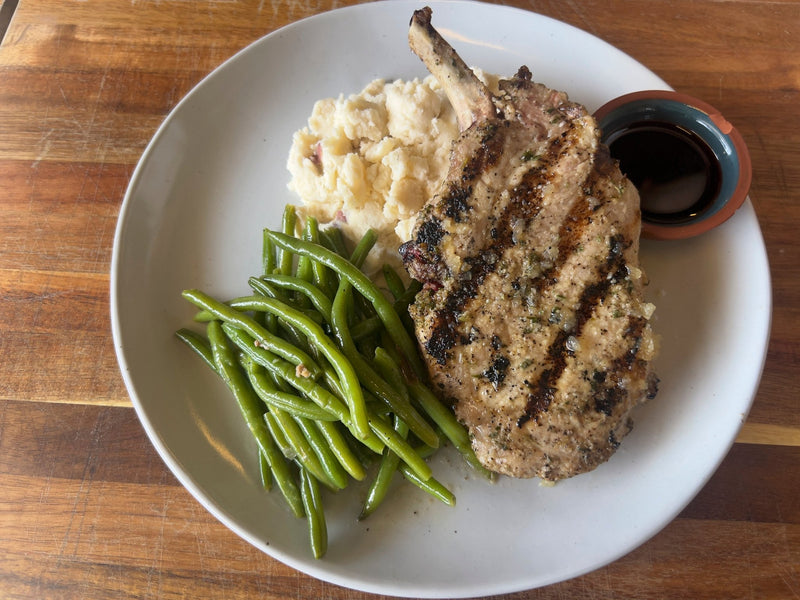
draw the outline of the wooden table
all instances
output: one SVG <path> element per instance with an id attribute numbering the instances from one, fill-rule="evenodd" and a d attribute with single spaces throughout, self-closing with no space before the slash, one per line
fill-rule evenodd
<path id="1" fill-rule="evenodd" d="M 0 251 L 0 598 L 366 598 L 370 596 L 313 580 L 260 553 L 217 522 L 182 488 L 154 451 L 134 414 L 116 365 L 110 330 L 108 296 L 112 240 L 120 204 L 136 161 L 165 114 L 206 74 L 248 43 L 287 23 L 352 2 L 331 0 L 313 2 L 123 1 L 6 0 L 0 4 Z M 800 5 L 797 1 L 597 0 L 517 0 L 506 2 L 571 23 L 610 42 L 651 68 L 677 89 L 714 103 L 739 128 L 752 152 L 754 175 L 751 195 L 765 237 L 772 271 L 774 296 L 773 331 L 763 378 L 749 417 L 728 457 L 696 499 L 660 534 L 617 562 L 577 579 L 507 598 L 629 598 L 756 599 L 800 597 L 800 244 Z"/>

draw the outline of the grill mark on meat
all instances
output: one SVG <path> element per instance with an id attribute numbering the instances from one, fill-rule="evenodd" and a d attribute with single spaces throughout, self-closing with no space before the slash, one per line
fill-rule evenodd
<path id="1" fill-rule="evenodd" d="M 565 258 L 576 252 L 581 244 L 584 230 L 592 222 L 589 214 L 599 209 L 599 204 L 591 206 L 589 200 L 594 198 L 594 189 L 599 177 L 598 172 L 592 171 L 586 181 L 583 191 L 584 196 L 574 203 L 570 211 L 560 226 L 558 234 L 558 261 L 544 271 L 539 277 L 532 279 L 527 283 L 540 294 L 559 281 L 559 275 L 565 264 Z"/>
<path id="2" fill-rule="evenodd" d="M 544 162 L 533 166 L 525 172 L 519 183 L 510 190 L 509 202 L 493 227 L 488 246 L 480 250 L 478 254 L 464 259 L 467 269 L 455 276 L 456 279 L 443 303 L 443 308 L 437 311 L 429 338 L 424 345 L 427 352 L 440 365 L 446 364 L 449 350 L 455 346 L 462 338 L 459 334 L 459 315 L 464 311 L 470 300 L 476 297 L 479 289 L 486 277 L 496 269 L 499 258 L 507 248 L 515 244 L 512 232 L 512 223 L 519 218 L 527 221 L 535 217 L 541 209 L 542 196 L 545 186 L 553 177 L 552 170 L 558 161 L 553 159 L 552 163 Z M 427 229 L 429 220 L 420 226 L 417 243 L 421 243 L 420 236 L 422 230 Z M 407 244 L 400 250 L 405 254 L 409 252 Z M 560 147 L 560 142 L 554 145 Z"/>
<path id="3" fill-rule="evenodd" d="M 445 215 L 453 220 L 457 223 L 463 222 L 465 214 L 469 209 L 468 201 L 472 194 L 472 186 L 465 187 L 461 187 L 451 183 L 446 196 L 443 199 Z"/>
<path id="4" fill-rule="evenodd" d="M 463 167 L 461 177 L 462 181 L 473 181 L 490 167 L 495 165 L 502 155 L 503 145 L 509 125 L 508 121 L 502 121 L 503 126 L 496 122 L 490 122 L 477 128 L 480 139 L 478 150 L 468 158 Z"/>
<path id="5" fill-rule="evenodd" d="M 460 183 L 450 182 L 446 194 L 441 198 L 445 215 L 458 223 L 463 222 L 469 209 L 468 201 L 473 192 L 472 184 L 484 172 L 495 165 L 501 156 L 508 122 L 504 121 L 505 126 L 501 127 L 498 123 L 492 122 L 477 127 L 475 132 L 480 140 L 475 152 L 467 157 L 461 169 Z"/>
<path id="6" fill-rule="evenodd" d="M 631 244 L 618 235 L 610 236 L 608 254 L 605 261 L 598 270 L 595 281 L 586 286 L 582 294 L 576 311 L 574 328 L 567 330 L 560 330 L 546 352 L 551 366 L 542 372 L 537 382 L 527 384 L 533 389 L 528 396 L 524 412 L 517 420 L 517 426 L 521 427 L 530 420 L 538 421 L 538 415 L 547 410 L 554 397 L 557 383 L 564 371 L 569 353 L 566 342 L 569 336 L 580 336 L 583 328 L 590 318 L 600 301 L 607 296 L 612 285 L 628 276 L 623 253 L 625 247 Z M 609 397 L 607 403 L 602 405 L 601 413 L 609 406 L 613 407 L 618 401 L 618 397 L 613 398 Z"/>
<path id="7" fill-rule="evenodd" d="M 592 389 L 595 393 L 594 402 L 595 410 L 608 416 L 612 416 L 615 406 L 623 399 L 626 392 L 619 384 L 623 379 L 626 373 L 630 376 L 641 377 L 646 367 L 645 363 L 637 359 L 641 344 L 642 335 L 647 321 L 641 318 L 630 319 L 623 336 L 634 340 L 633 344 L 625 353 L 614 360 L 608 372 L 604 373 L 600 384 Z"/>
<path id="8" fill-rule="evenodd" d="M 583 312 L 579 311 L 575 326 L 567 330 L 561 330 L 548 349 L 547 354 L 553 364 L 551 368 L 544 370 L 535 384 L 525 381 L 527 385 L 535 390 L 529 395 L 524 414 L 516 422 L 521 428 L 529 419 L 536 419 L 538 414 L 547 410 L 555 395 L 556 389 L 555 385 L 566 367 L 567 341 L 570 336 L 578 336 L 592 313 L 584 308 Z M 559 232 L 558 262 L 544 272 L 541 276 L 530 281 L 539 295 L 558 281 L 559 274 L 566 262 L 566 258 L 576 250 L 580 243 L 584 230 L 591 221 L 586 214 L 597 209 L 590 207 L 588 200 L 591 196 L 598 177 L 597 172 L 592 172 L 584 186 L 584 196 L 574 204 L 566 218 L 561 224 Z M 601 290 L 593 290 L 589 297 L 584 293 L 580 306 L 585 307 L 587 301 L 593 302 L 592 309 L 600 299 Z M 598 275 L 598 279 L 604 279 L 613 266 L 607 259 L 605 266 Z"/>
<path id="9" fill-rule="evenodd" d="M 445 234 L 439 219 L 432 217 L 423 223 L 420 227 L 416 238 L 417 244 L 426 246 L 431 250 L 435 249 L 441 241 Z"/>

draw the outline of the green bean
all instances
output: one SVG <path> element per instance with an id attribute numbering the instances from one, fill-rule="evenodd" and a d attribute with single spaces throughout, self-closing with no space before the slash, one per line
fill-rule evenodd
<path id="1" fill-rule="evenodd" d="M 333 484 L 339 489 L 344 489 L 348 484 L 347 474 L 340 464 L 328 445 L 326 439 L 322 434 L 317 426 L 316 422 L 308 419 L 295 417 L 294 419 L 300 429 L 316 455 L 324 473 Z"/>
<path id="2" fill-rule="evenodd" d="M 328 541 L 327 528 L 320 490 L 315 480 L 307 470 L 301 468 L 301 497 L 306 515 L 311 549 L 315 558 L 319 559 L 323 557 L 327 550 Z"/>
<path id="3" fill-rule="evenodd" d="M 350 254 L 347 249 L 343 234 L 340 228 L 333 226 L 320 231 L 320 244 L 329 250 L 348 260 Z"/>
<path id="4" fill-rule="evenodd" d="M 406 422 L 414 434 L 427 444 L 437 448 L 439 439 L 431 425 L 423 418 L 413 405 L 379 375 L 360 354 L 354 352 L 350 358 L 359 376 L 367 389 L 391 411 L 399 416 L 402 420 Z"/>
<path id="5" fill-rule="evenodd" d="M 360 270 L 367 258 L 369 253 L 377 241 L 377 234 L 373 229 L 368 229 L 359 241 L 350 256 L 350 262 Z M 375 316 L 375 310 L 368 299 L 358 293 L 351 301 L 353 306 L 351 310 L 359 320 L 363 320 Z"/>
<path id="6" fill-rule="evenodd" d="M 411 398 L 402 373 L 399 367 L 395 362 L 387 351 L 382 347 L 377 347 L 374 353 L 373 363 L 381 376 L 397 393 L 401 395 L 406 402 L 410 403 Z"/>
<path id="7" fill-rule="evenodd" d="M 305 220 L 305 224 L 303 230 L 303 239 L 315 243 L 319 243 L 319 224 L 317 219 L 312 214 L 307 214 Z"/>
<path id="8" fill-rule="evenodd" d="M 479 462 L 472 448 L 467 430 L 456 418 L 449 408 L 443 405 L 432 391 L 419 381 L 408 381 L 409 388 L 416 401 L 420 404 L 427 415 L 434 421 L 444 434 L 472 467 L 488 478 L 492 479 L 496 477 Z"/>
<path id="9" fill-rule="evenodd" d="M 335 421 L 339 418 L 333 413 L 322 408 L 315 403 L 289 393 L 283 392 L 273 387 L 263 366 L 255 362 L 249 356 L 245 355 L 247 359 L 245 367 L 251 384 L 255 392 L 267 406 L 276 407 L 287 412 L 296 417 L 301 417 L 314 420 Z"/>
<path id="10" fill-rule="evenodd" d="M 252 282 L 250 283 L 251 287 L 256 294 L 258 294 L 269 297 L 277 297 L 278 292 L 257 278 L 250 278 L 259 283 L 255 287 Z M 263 313 L 264 326 L 268 331 L 274 335 L 277 335 L 278 329 L 278 323 L 277 319 L 274 315 Z M 269 243 L 271 245 L 269 238 L 265 238 L 265 244 Z M 273 265 L 273 270 L 277 270 L 276 269 Z M 275 254 L 273 250 L 271 254 Z"/>
<path id="11" fill-rule="evenodd" d="M 254 306 L 257 309 L 259 305 L 253 301 L 259 299 L 263 296 L 257 293 L 256 295 L 244 296 L 238 297 L 225 302 L 226 305 L 241 312 L 256 312 L 253 316 L 254 321 L 260 315 L 265 315 L 257 310 L 253 311 Z M 200 323 L 206 323 L 212 320 L 220 320 L 217 316 L 206 310 L 199 310 L 193 317 L 194 321 Z M 300 309 L 299 310 L 315 322 L 321 325 L 326 321 L 325 317 L 314 308 Z M 290 342 L 299 347 L 303 347 L 302 337 L 296 329 L 292 328 L 294 335 Z M 277 317 L 266 312 L 266 316 L 275 318 L 276 328 L 277 326 Z M 275 334 L 275 331 L 268 329 L 271 333 Z M 267 326 L 259 322 L 260 326 Z"/>
<path id="12" fill-rule="evenodd" d="M 276 264 L 275 250 L 274 246 L 270 238 L 262 232 L 262 270 L 263 274 L 272 274 L 276 268 L 277 262 Z"/>
<path id="13" fill-rule="evenodd" d="M 263 451 L 259 449 L 258 455 L 259 459 L 259 469 L 262 486 L 265 490 L 269 491 L 272 487 L 272 471 L 267 458 Z"/>
<path id="14" fill-rule="evenodd" d="M 253 298 L 253 294 L 248 296 L 241 296 L 225 301 L 224 304 L 229 307 L 241 312 L 248 312 L 248 301 Z M 193 317 L 193 321 L 200 323 L 206 323 L 212 320 L 219 320 L 218 316 L 207 310 L 199 310 Z"/>
<path id="15" fill-rule="evenodd" d="M 355 430 L 358 436 L 363 439 L 369 436 L 369 430 L 363 396 L 359 379 L 345 356 L 319 326 L 299 311 L 277 300 L 265 298 L 257 300 L 261 309 L 275 314 L 280 318 L 301 330 L 308 338 L 310 343 L 317 347 L 327 359 L 336 372 L 343 387 Z"/>
<path id="16" fill-rule="evenodd" d="M 296 277 L 275 274 L 262 277 L 261 279 L 251 278 L 249 279 L 268 283 L 278 287 L 301 293 L 307 297 L 318 311 L 322 314 L 326 321 L 330 322 L 331 301 L 323 291 L 319 287 L 300 278 Z"/>
<path id="17" fill-rule="evenodd" d="M 414 446 L 414 449 L 421 458 L 426 459 L 432 456 L 438 449 L 431 447 L 423 443 Z"/>
<path id="18" fill-rule="evenodd" d="M 409 425 L 411 429 L 420 439 L 433 446 L 437 445 L 439 440 L 435 432 L 410 403 L 388 384 L 380 376 L 358 352 L 349 333 L 347 322 L 347 305 L 350 294 L 350 283 L 346 280 L 342 280 L 339 289 L 334 300 L 331 323 L 343 352 L 352 365 L 364 387 L 384 402 Z"/>
<path id="19" fill-rule="evenodd" d="M 405 292 L 405 284 L 397 272 L 388 264 L 384 264 L 382 270 L 387 287 L 392 295 L 396 300 L 403 296 Z"/>
<path id="20" fill-rule="evenodd" d="M 295 327 L 283 320 L 278 319 L 278 335 L 294 346 L 302 350 L 312 357 L 315 364 L 319 366 L 320 356 L 316 348 L 310 345 L 306 337 Z M 258 311 L 256 314 L 272 314 Z M 320 316 L 320 323 L 323 321 Z M 308 316 L 313 320 L 313 317 Z"/>
<path id="21" fill-rule="evenodd" d="M 303 365 L 311 374 L 315 378 L 321 374 L 321 370 L 307 353 L 272 334 L 254 320 L 232 308 L 212 298 L 199 290 L 185 290 L 182 294 L 184 298 L 203 310 L 207 310 L 221 320 L 228 322 L 244 330 L 258 341 L 258 345 L 282 357 L 296 365 Z"/>
<path id="22" fill-rule="evenodd" d="M 213 321 L 206 327 L 217 371 L 228 386 L 236 400 L 247 426 L 253 435 L 260 449 L 267 458 L 278 486 L 294 513 L 300 516 L 303 512 L 296 484 L 286 471 L 280 467 L 285 464 L 263 420 L 262 403 L 248 383 L 237 361 L 219 322 Z"/>
<path id="23" fill-rule="evenodd" d="M 478 460 L 473 450 L 467 430 L 456 418 L 452 411 L 442 403 L 436 395 L 423 383 L 412 376 L 405 378 L 398 364 L 400 357 L 388 347 L 377 349 L 375 361 L 391 374 L 393 385 L 400 386 L 399 378 L 405 382 L 404 386 L 440 430 L 443 436 L 450 441 L 468 463 L 480 473 L 490 479 L 495 479 L 495 474 L 486 469 Z"/>
<path id="24" fill-rule="evenodd" d="M 356 436 L 348 408 L 340 398 L 316 383 L 310 378 L 299 375 L 295 366 L 265 350 L 254 345 L 254 340 L 245 332 L 224 322 L 223 329 L 233 343 L 255 362 L 286 382 L 322 408 L 335 415 Z M 382 452 L 383 444 L 375 435 L 370 433 L 369 437 L 359 440 L 374 452 L 378 453 Z M 328 375 L 326 368 L 326 380 Z M 336 386 L 340 385 L 337 380 Z"/>
<path id="25" fill-rule="evenodd" d="M 296 486 L 294 479 L 291 475 L 292 468 L 292 464 L 296 465 L 301 471 L 306 470 L 304 466 L 298 459 L 298 455 L 296 449 L 288 440 L 274 412 L 266 412 L 264 416 L 265 425 L 272 436 L 278 449 L 279 454 L 281 454 L 279 462 L 289 475 L 289 481 Z M 301 517 L 306 516 L 305 510 L 302 501 L 300 492 L 298 489 L 297 500 L 299 503 L 299 513 L 295 510 L 295 515 Z"/>
<path id="26" fill-rule="evenodd" d="M 323 376 L 324 384 L 328 387 L 326 388 L 337 397 L 341 399 L 345 398 L 345 392 L 335 372 L 326 361 L 322 368 L 323 368 Z"/>
<path id="27" fill-rule="evenodd" d="M 314 272 L 312 262 L 309 257 L 300 256 L 298 262 L 296 276 L 301 279 L 309 283 L 313 282 L 314 276 Z M 302 234 L 302 239 L 311 242 L 316 242 L 310 238 L 312 238 L 310 227 L 310 222 L 307 218 Z"/>
<path id="28" fill-rule="evenodd" d="M 400 460 L 398 456 L 387 448 L 384 452 L 376 475 L 369 489 L 361 511 L 358 517 L 358 521 L 365 519 L 373 513 L 384 500 L 389 490 L 395 474 L 398 470 Z"/>
<path id="29" fill-rule="evenodd" d="M 417 473 L 406 464 L 399 464 L 398 469 L 406 479 L 421 489 L 427 492 L 449 506 L 454 506 L 456 502 L 454 494 L 436 479 L 432 477 L 426 480 L 420 479 Z"/>
<path id="30" fill-rule="evenodd" d="M 360 269 L 363 265 L 369 253 L 377 241 L 377 234 L 373 229 L 368 229 L 359 241 L 350 256 L 350 262 L 356 267 Z"/>
<path id="31" fill-rule="evenodd" d="M 260 443 L 265 434 L 261 426 L 261 403 L 249 385 L 241 369 L 218 321 L 211 321 L 207 327 L 209 341 L 217 371 L 233 393 L 238 403 L 243 416 L 256 440 Z"/>
<path id="32" fill-rule="evenodd" d="M 310 284 L 313 280 L 313 271 L 310 259 L 306 257 L 301 256 L 298 261 L 298 264 L 295 276 Z"/>
<path id="33" fill-rule="evenodd" d="M 348 356 L 365 387 L 391 411 L 405 421 L 417 437 L 431 446 L 437 446 L 439 442 L 439 437 L 430 425 L 409 402 L 379 375 L 357 351 L 353 351 Z"/>
<path id="34" fill-rule="evenodd" d="M 295 207 L 291 205 L 287 205 L 284 209 L 282 220 L 282 231 L 284 235 L 294 237 L 296 225 L 296 212 Z M 285 275 L 291 275 L 293 270 L 293 254 L 289 249 L 279 247 L 278 264 L 278 268 L 279 272 Z M 268 238 L 270 236 L 265 232 Z"/>
<path id="35" fill-rule="evenodd" d="M 328 293 L 332 296 L 334 290 L 331 286 L 331 282 L 328 268 L 317 261 L 312 261 L 312 267 L 314 279 L 314 284 L 323 292 Z M 306 218 L 305 234 L 304 239 L 316 244 L 320 243 L 320 234 L 318 220 L 309 214 Z"/>
<path id="36" fill-rule="evenodd" d="M 358 459 L 347 444 L 346 440 L 334 422 L 319 420 L 317 425 L 321 433 L 325 438 L 330 449 L 342 467 L 356 480 L 361 480 L 366 476 L 363 467 Z"/>
<path id="37" fill-rule="evenodd" d="M 395 389 L 391 384 L 386 381 L 358 354 L 354 354 L 351 359 L 366 388 L 368 389 L 392 411 L 400 417 L 420 440 L 433 447 L 438 447 L 439 439 L 435 431 L 431 426 L 414 407 L 409 400 L 402 395 L 402 390 Z"/>
<path id="38" fill-rule="evenodd" d="M 320 481 L 331 489 L 339 489 L 338 484 L 328 477 L 311 445 L 303 434 L 296 421 L 285 411 L 272 407 L 268 413 L 274 420 L 294 454 L 294 459 L 303 467 L 307 469 Z"/>
<path id="39" fill-rule="evenodd" d="M 266 368 L 266 375 L 274 388 L 285 393 L 294 393 L 296 390 L 289 385 L 288 382 L 279 376 L 272 370 Z M 259 364 L 254 360 L 248 356 L 254 363 Z M 291 368 L 291 363 L 285 363 Z M 242 354 L 246 354 L 243 351 Z M 277 358 L 277 360 L 283 360 Z"/>
<path id="40" fill-rule="evenodd" d="M 311 281 L 313 280 L 313 273 L 310 258 L 301 256 L 298 261 L 295 277 L 311 285 Z M 310 307 L 311 305 L 308 297 L 300 293 L 295 292 L 291 294 L 292 301 L 292 305 L 299 309 L 305 309 Z"/>
<path id="41" fill-rule="evenodd" d="M 350 331 L 352 339 L 357 342 L 381 331 L 383 327 L 383 325 L 378 316 L 374 316 L 363 320 L 356 324 L 354 324 Z"/>
<path id="42" fill-rule="evenodd" d="M 295 461 L 297 457 L 297 452 L 287 439 L 278 422 L 273 412 L 266 412 L 263 417 L 265 424 L 269 431 L 283 457 L 290 461 Z"/>
<path id="43" fill-rule="evenodd" d="M 284 294 L 277 288 L 260 278 L 250 277 L 247 282 L 253 290 L 258 294 L 266 297 L 284 300 L 286 299 Z"/>
<path id="44" fill-rule="evenodd" d="M 427 480 L 433 475 L 429 465 L 419 456 L 403 437 L 398 434 L 393 428 L 379 417 L 371 413 L 369 420 L 370 426 L 377 436 L 394 452 L 423 480 Z"/>
<path id="45" fill-rule="evenodd" d="M 359 442 L 354 436 L 348 435 L 343 437 L 345 437 L 345 441 L 362 466 L 362 468 L 365 468 L 378 460 L 382 455 L 385 446 L 381 441 L 380 445 L 380 449 L 376 451 Z"/>
<path id="46" fill-rule="evenodd" d="M 286 295 L 279 289 L 259 277 L 251 277 L 246 281 L 250 287 L 257 295 L 264 296 L 268 298 L 276 298 L 279 300 L 286 300 Z"/>
<path id="47" fill-rule="evenodd" d="M 262 293 L 260 287 L 257 282 L 264 283 L 260 279 L 252 278 L 253 288 L 256 293 L 252 295 L 236 297 L 225 302 L 224 305 L 241 312 L 259 312 L 261 304 L 258 302 L 265 297 L 272 298 L 284 302 L 288 301 L 287 297 L 281 294 L 269 295 Z M 315 308 L 307 308 L 303 309 L 297 309 L 318 324 L 322 324 L 326 321 L 326 317 Z M 207 310 L 200 310 L 194 315 L 193 320 L 197 322 L 207 322 L 215 319 L 219 320 L 218 316 Z"/>
<path id="48" fill-rule="evenodd" d="M 272 240 L 277 246 L 301 255 L 306 255 L 313 259 L 321 262 L 338 272 L 340 276 L 345 278 L 364 296 L 371 302 L 393 340 L 401 350 L 417 376 L 421 378 L 426 378 L 426 370 L 419 356 L 416 343 L 409 334 L 392 304 L 363 272 L 345 259 L 324 247 L 299 240 L 274 231 L 269 233 Z"/>
<path id="49" fill-rule="evenodd" d="M 447 438 L 459 449 L 470 446 L 470 442 L 468 433 L 464 426 L 459 423 L 453 413 L 439 401 L 437 397 L 425 386 L 420 381 L 409 381 L 408 385 L 414 397 L 442 431 Z"/>
<path id="50" fill-rule="evenodd" d="M 383 453 L 382 459 L 376 476 L 369 489 L 361 512 L 358 518 L 362 520 L 374 512 L 384 499 L 389 491 L 395 472 L 397 472 L 400 461 L 399 456 L 388 448 L 386 448 Z M 396 418 L 395 421 L 395 431 L 404 438 L 407 437 L 408 429 L 404 422 Z"/>
<path id="51" fill-rule="evenodd" d="M 272 474 L 273 480 L 295 516 L 300 517 L 304 516 L 304 510 L 297 485 L 292 470 L 291 464 L 284 460 L 283 454 L 277 447 L 273 437 L 271 440 L 272 449 L 267 458 Z"/>
<path id="52" fill-rule="evenodd" d="M 415 335 L 415 325 L 409 313 L 409 306 L 414 300 L 416 296 L 422 288 L 422 284 L 416 280 L 412 280 L 402 296 L 396 300 L 393 306 L 399 315 L 400 319 L 409 335 L 413 338 Z"/>
<path id="53" fill-rule="evenodd" d="M 203 336 L 189 329 L 181 328 L 176 332 L 176 336 L 193 350 L 197 354 L 201 357 L 206 364 L 215 371 L 217 370 L 209 343 Z"/>
<path id="54" fill-rule="evenodd" d="M 298 277 L 304 281 L 311 283 L 314 279 L 314 271 L 311 267 L 311 260 L 306 256 L 301 256 L 297 262 L 297 269 L 295 272 L 295 277 Z"/>
<path id="55" fill-rule="evenodd" d="M 254 345 L 254 340 L 246 333 L 228 324 L 223 324 L 224 331 L 234 343 L 239 348 L 255 362 L 279 376 L 297 390 L 302 392 L 319 406 L 342 420 L 349 418 L 348 409 L 342 401 L 327 390 L 317 384 L 311 379 L 298 374 L 297 368 L 290 363 L 261 348 Z"/>
<path id="56" fill-rule="evenodd" d="M 401 308 L 407 310 L 408 305 L 413 302 L 416 296 L 422 290 L 422 284 L 417 280 L 411 280 L 411 281 L 401 296 L 395 301 L 395 309 L 399 311 Z"/>

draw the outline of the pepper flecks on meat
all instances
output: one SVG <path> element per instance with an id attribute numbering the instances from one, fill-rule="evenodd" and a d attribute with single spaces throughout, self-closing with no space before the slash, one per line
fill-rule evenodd
<path id="1" fill-rule="evenodd" d="M 594 119 L 564 94 L 532 81 L 531 71 L 522 66 L 514 77 L 499 82 L 500 94 L 493 96 L 430 25 L 430 8 L 415 12 L 410 31 L 411 46 L 441 83 L 457 112 L 461 135 L 453 144 L 449 172 L 436 195 L 420 211 L 412 242 L 402 247 L 403 260 L 410 274 L 425 284 L 409 309 L 433 384 L 452 402 L 457 418 L 467 425 L 476 454 L 487 468 L 518 477 L 538 476 L 553 481 L 591 470 L 609 458 L 631 427 L 631 409 L 656 391 L 651 366 L 657 344 L 649 323 L 652 307 L 643 300 L 644 275 L 638 263 L 640 217 L 636 189 L 626 180 L 601 144 Z"/>
<path id="2" fill-rule="evenodd" d="M 449 188 L 446 195 L 443 198 L 443 203 L 445 206 L 445 212 L 446 216 L 452 219 L 457 223 L 462 221 L 467 215 L 469 208 L 468 201 L 472 194 L 472 187 L 461 187 L 453 183 Z"/>

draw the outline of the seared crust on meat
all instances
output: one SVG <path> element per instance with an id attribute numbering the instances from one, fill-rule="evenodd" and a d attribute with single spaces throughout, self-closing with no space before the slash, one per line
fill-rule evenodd
<path id="1" fill-rule="evenodd" d="M 600 134 L 592 116 L 562 93 L 533 82 L 526 66 L 501 84 L 501 94 L 492 96 L 469 70 L 431 26 L 429 9 L 415 12 L 410 31 L 411 44 L 454 101 L 464 131 L 453 147 L 450 170 L 439 191 L 420 212 L 412 240 L 400 248 L 408 272 L 425 285 L 410 309 L 434 385 L 452 402 L 457 416 L 469 429 L 477 456 L 487 468 L 516 477 L 538 477 L 553 481 L 591 470 L 609 458 L 631 428 L 630 410 L 656 391 L 650 364 L 657 346 L 648 320 L 654 307 L 643 300 L 644 275 L 638 263 L 640 218 L 638 194 L 599 142 Z"/>

